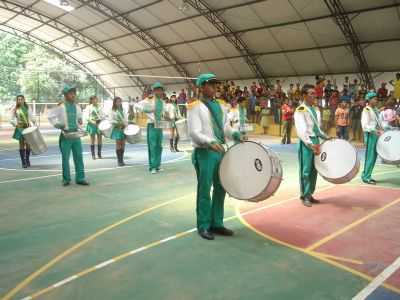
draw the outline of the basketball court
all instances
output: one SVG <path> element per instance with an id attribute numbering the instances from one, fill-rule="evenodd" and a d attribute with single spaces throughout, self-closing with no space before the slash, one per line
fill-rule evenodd
<path id="1" fill-rule="evenodd" d="M 0 146 L 0 179 L 3 213 L 0 219 L 1 237 L 1 249 L 0 292 L 2 299 L 269 299 L 351 299 L 361 292 L 367 292 L 366 300 L 400 299 L 400 272 L 394 263 L 400 251 L 400 234 L 396 225 L 400 209 L 399 169 L 393 166 L 378 164 L 374 174 L 380 185 L 373 187 L 361 184 L 358 177 L 347 185 L 332 185 L 319 177 L 317 197 L 322 203 L 306 209 L 298 199 L 298 177 L 296 145 L 280 145 L 273 139 L 251 138 L 270 146 L 278 155 L 283 165 L 284 179 L 278 192 L 267 201 L 253 204 L 228 198 L 225 212 L 226 226 L 236 231 L 233 238 L 219 238 L 210 243 L 199 238 L 195 230 L 195 176 L 190 158 L 191 146 L 185 142 L 181 147 L 187 152 L 171 153 L 165 148 L 163 154 L 164 172 L 157 175 L 150 175 L 147 169 L 147 149 L 143 144 L 127 145 L 127 167 L 115 168 L 114 145 L 106 144 L 104 148 L 104 159 L 92 161 L 87 152 L 84 157 L 91 186 L 87 188 L 74 185 L 67 189 L 61 186 L 60 157 L 54 133 L 48 131 L 46 139 L 50 141 L 48 153 L 32 158 L 33 168 L 21 171 L 16 155 L 16 144 L 3 142 Z M 387 269 L 394 273 L 386 279 L 380 279 Z M 89 150 L 85 139 L 84 152 Z"/>

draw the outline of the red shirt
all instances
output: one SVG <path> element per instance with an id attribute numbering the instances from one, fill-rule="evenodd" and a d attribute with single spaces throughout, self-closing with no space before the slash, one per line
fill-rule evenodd
<path id="1" fill-rule="evenodd" d="M 323 85 L 321 84 L 317 84 L 315 88 L 315 90 L 316 96 L 322 98 L 323 94 Z"/>
<path id="2" fill-rule="evenodd" d="M 285 121 L 292 120 L 293 116 L 293 108 L 287 104 L 283 104 L 282 107 L 282 120 Z"/>

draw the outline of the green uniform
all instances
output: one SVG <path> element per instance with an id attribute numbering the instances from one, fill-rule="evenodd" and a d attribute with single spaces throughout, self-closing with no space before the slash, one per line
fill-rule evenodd
<path id="1" fill-rule="evenodd" d="M 210 227 L 217 228 L 223 227 L 225 191 L 220 182 L 218 169 L 224 154 L 213 151 L 207 148 L 195 148 L 192 158 L 194 167 L 196 171 L 198 184 L 197 185 L 197 206 L 196 210 L 197 214 L 197 226 L 199 230 L 208 230 Z M 209 109 L 215 117 L 215 121 L 212 117 L 212 128 L 218 143 L 223 144 L 225 143 L 225 137 L 222 128 L 224 128 L 223 119 L 223 112 L 219 103 L 214 100 L 209 100 Z M 213 192 L 212 197 L 210 196 L 211 188 L 213 186 Z"/>
<path id="2" fill-rule="evenodd" d="M 86 129 L 89 135 L 96 135 L 101 133 L 98 127 L 98 122 L 100 122 L 100 111 L 99 107 L 92 105 L 88 123 Z"/>
<path id="3" fill-rule="evenodd" d="M 75 179 L 77 183 L 85 181 L 84 165 L 83 161 L 82 152 L 82 144 L 80 138 L 69 139 L 65 138 L 63 134 L 61 134 L 59 140 L 59 144 L 62 155 L 62 172 L 63 182 L 71 182 L 70 171 L 70 167 L 69 163 L 71 151 L 72 151 L 73 159 L 75 167 Z M 75 103 L 70 103 L 66 100 L 64 104 L 65 105 L 67 128 L 66 132 L 72 132 L 77 131 L 77 109 Z"/>
<path id="4" fill-rule="evenodd" d="M 315 190 L 317 178 L 317 171 L 314 164 L 314 154 L 312 150 L 306 144 L 301 138 L 300 140 L 298 150 L 298 157 L 300 166 L 299 171 L 300 183 L 300 187 L 301 197 L 311 196 Z M 319 127 L 317 114 L 314 108 L 315 107 L 307 106 L 304 104 L 297 109 L 295 116 L 296 127 L 299 136 L 304 136 L 299 133 L 300 127 L 307 131 L 304 133 L 307 134 L 312 144 L 320 144 L 319 137 L 325 137 L 325 135 L 321 132 Z M 306 119 L 305 116 L 300 117 L 296 114 L 306 114 L 311 113 L 311 119 Z M 303 124 L 299 124 L 300 122 L 304 122 Z M 313 134 L 314 136 L 309 135 L 309 134 Z"/>
<path id="5" fill-rule="evenodd" d="M 148 153 L 149 169 L 150 171 L 155 170 L 159 170 L 161 165 L 162 150 L 163 132 L 162 128 L 155 128 L 153 123 L 147 123 L 147 135 Z M 160 121 L 162 116 L 162 113 L 164 109 L 164 104 L 162 100 L 157 97 L 155 101 L 155 122 Z"/>
<path id="6" fill-rule="evenodd" d="M 22 133 L 23 130 L 29 126 L 28 115 L 28 108 L 24 106 L 22 106 L 16 110 L 17 119 L 19 120 L 18 123 L 15 128 L 13 136 L 14 139 L 18 140 L 22 140 L 24 139 Z"/>
<path id="7" fill-rule="evenodd" d="M 111 139 L 116 140 L 123 140 L 125 139 L 124 128 L 123 130 L 124 124 L 124 114 L 122 108 L 119 108 L 114 112 L 115 116 L 113 123 L 113 129 L 111 135 Z"/>
<path id="8" fill-rule="evenodd" d="M 365 156 L 364 169 L 362 173 L 362 180 L 365 182 L 369 182 L 371 179 L 372 174 L 377 158 L 377 152 L 376 148 L 378 139 L 379 138 L 375 130 L 370 130 L 372 131 L 364 131 L 364 141 L 366 148 L 365 152 Z M 367 106 L 366 110 L 372 110 L 375 115 L 374 116 L 378 121 L 379 119 L 379 112 L 376 108 L 368 107 Z"/>

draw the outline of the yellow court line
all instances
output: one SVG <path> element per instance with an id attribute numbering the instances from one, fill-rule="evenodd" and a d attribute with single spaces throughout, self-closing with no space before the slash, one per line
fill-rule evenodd
<path id="1" fill-rule="evenodd" d="M 109 231 L 129 221 L 157 209 L 193 195 L 195 194 L 187 194 L 187 195 L 164 202 L 148 208 L 141 211 L 123 219 L 104 228 L 100 230 L 74 245 L 57 256 L 31 274 L 5 295 L 0 300 L 9 300 L 41 274 L 48 270 L 57 263 L 69 255 L 85 245 L 90 242 Z"/>
<path id="2" fill-rule="evenodd" d="M 290 244 L 275 238 L 262 232 L 255 228 L 251 225 L 243 218 L 238 209 L 237 210 L 238 218 L 242 224 L 252 231 L 261 236 L 271 241 L 289 248 L 306 254 L 317 259 L 327 263 L 340 269 L 344 270 L 364 279 L 371 282 L 374 278 L 370 276 L 351 268 L 341 264 L 335 261 L 323 256 L 316 254 L 316 252 L 307 250 Z M 400 294 L 400 289 L 388 284 L 383 284 L 384 287 L 399 294 Z"/>
<path id="3" fill-rule="evenodd" d="M 317 256 L 333 259 L 333 260 L 346 262 L 354 264 L 363 265 L 364 263 L 362 261 L 351 259 L 335 256 L 328 254 L 319 252 L 311 251 Z"/>
<path id="4" fill-rule="evenodd" d="M 381 213 L 388 208 L 393 206 L 400 202 L 400 198 L 397 199 L 388 204 L 378 209 L 358 220 L 350 224 L 320 240 L 317 242 L 306 248 L 307 251 L 312 251 L 318 248 L 322 245 L 332 240 L 355 227 L 365 222 L 375 216 Z"/>

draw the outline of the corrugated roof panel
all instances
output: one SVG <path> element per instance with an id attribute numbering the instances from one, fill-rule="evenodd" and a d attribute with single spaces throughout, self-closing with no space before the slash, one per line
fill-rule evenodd
<path id="1" fill-rule="evenodd" d="M 15 16 L 16 14 L 7 10 L 1 9 L 0 10 L 0 22 L 4 22 Z"/>
<path id="2" fill-rule="evenodd" d="M 150 35 L 154 37 L 160 44 L 167 44 L 179 42 L 182 42 L 183 40 L 179 33 L 175 32 L 171 27 L 167 26 L 159 28 L 150 31 Z"/>
<path id="3" fill-rule="evenodd" d="M 328 73 L 329 70 L 327 69 L 326 65 L 322 59 L 320 53 L 316 49 L 311 51 L 304 51 L 292 53 L 287 54 L 288 58 L 298 74 L 321 74 Z"/>
<path id="4" fill-rule="evenodd" d="M 378 71 L 389 70 L 396 71 L 400 71 L 400 61 L 398 58 L 400 51 L 400 41 L 395 42 L 390 42 L 378 44 L 372 44 L 364 50 L 367 61 L 371 70 Z"/>
<path id="5" fill-rule="evenodd" d="M 357 72 L 357 67 L 351 51 L 348 47 L 336 47 L 334 48 L 326 49 L 322 50 L 325 59 L 331 71 L 335 73 L 348 72 Z"/>
<path id="6" fill-rule="evenodd" d="M 316 46 L 306 27 L 303 23 L 299 23 L 301 24 L 290 25 L 282 27 L 276 28 L 272 28 L 271 31 L 272 33 L 279 42 L 283 49 L 285 50 L 303 48 L 312 47 Z"/>
<path id="7" fill-rule="evenodd" d="M 337 44 L 346 43 L 346 40 L 343 34 L 333 19 L 329 18 L 330 19 L 325 19 L 309 22 L 307 24 L 316 41 L 319 46 L 330 45 Z"/>
<path id="8" fill-rule="evenodd" d="M 273 51 L 277 51 L 281 50 L 280 46 L 279 45 L 268 29 L 261 29 L 263 30 L 249 31 L 247 32 L 242 35 L 242 37 L 245 42 L 251 50 L 255 53 L 269 52 Z"/>
<path id="9" fill-rule="evenodd" d="M 251 28 L 258 27 L 263 25 L 263 23 L 249 6 L 245 6 L 243 7 L 239 7 L 234 9 L 230 9 L 222 12 L 221 15 L 222 17 L 233 30 L 236 31 Z M 263 12 L 268 13 L 264 9 Z"/>
<path id="10" fill-rule="evenodd" d="M 275 54 L 273 55 L 269 55 L 261 56 L 258 60 L 264 71 L 267 75 L 268 76 L 292 75 L 294 74 L 294 70 L 293 70 L 284 54 Z"/>
<path id="11" fill-rule="evenodd" d="M 85 62 L 90 61 L 97 59 L 99 59 L 103 57 L 102 54 L 95 50 L 91 48 L 84 48 L 77 51 L 71 52 L 70 54 L 81 62 Z"/>
<path id="12" fill-rule="evenodd" d="M 120 71 L 120 68 L 110 61 L 106 59 L 104 60 L 103 60 L 87 64 L 86 65 L 89 69 L 94 70 L 92 71 L 96 74 L 103 74 L 115 72 Z"/>
<path id="13" fill-rule="evenodd" d="M 132 35 L 128 36 L 122 37 L 118 39 L 103 43 L 103 44 L 106 48 L 113 49 L 111 50 L 115 52 L 115 54 L 121 54 L 126 53 L 132 51 L 141 50 L 149 47 L 143 43 L 145 42 L 142 41 L 138 38 Z"/>
<path id="14" fill-rule="evenodd" d="M 7 25 L 22 31 L 28 31 L 40 25 L 42 23 L 21 15 L 14 18 L 7 23 Z"/>
<path id="15" fill-rule="evenodd" d="M 36 37 L 44 41 L 48 42 L 65 35 L 66 34 L 62 32 L 47 25 L 43 25 L 43 26 L 37 29 L 32 31 L 31 34 Z"/>

